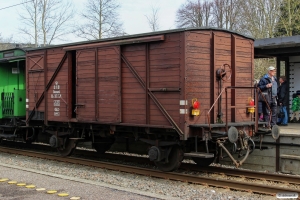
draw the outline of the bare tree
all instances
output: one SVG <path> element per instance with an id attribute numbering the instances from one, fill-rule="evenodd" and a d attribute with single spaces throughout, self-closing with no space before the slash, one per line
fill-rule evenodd
<path id="1" fill-rule="evenodd" d="M 225 2 L 222 0 L 214 0 L 213 7 L 213 19 L 214 17 L 213 21 L 215 26 L 219 28 L 223 28 L 224 19 L 225 7 Z"/>
<path id="2" fill-rule="evenodd" d="M 202 16 L 203 26 L 210 26 L 211 22 L 211 12 L 213 4 L 211 2 L 205 1 L 202 5 Z"/>
<path id="3" fill-rule="evenodd" d="M 40 17 L 39 17 L 41 12 L 39 8 L 39 1 L 41 0 L 33 0 L 30 2 L 25 4 L 26 0 L 22 0 L 24 6 L 25 14 L 21 13 L 20 15 L 19 13 L 20 18 L 24 25 L 25 26 L 19 29 L 22 34 L 29 36 L 30 40 L 33 39 L 36 46 L 38 46 L 39 42 L 39 31 Z"/>
<path id="4" fill-rule="evenodd" d="M 280 12 L 280 7 L 282 0 L 243 0 L 241 1 L 240 12 L 241 12 L 240 29 L 246 34 L 250 35 L 256 39 L 261 38 L 269 38 L 274 37 L 274 33 Z"/>
<path id="5" fill-rule="evenodd" d="M 262 38 L 269 38 L 274 37 L 274 33 L 280 12 L 279 8 L 283 0 L 242 0 L 240 3 L 240 14 L 241 12 L 239 23 L 240 32 L 251 36 L 257 39 Z M 255 79 L 260 79 L 262 75 L 266 74 L 266 66 L 274 65 L 276 63 L 274 58 L 268 58 L 264 59 L 255 59 L 255 63 L 254 74 Z"/>
<path id="6" fill-rule="evenodd" d="M 62 0 L 32 0 L 28 2 L 28 0 L 23 0 L 23 9 L 19 16 L 24 25 L 25 26 L 19 29 L 21 33 L 29 37 L 30 40 L 34 40 L 35 46 L 38 46 L 39 44 L 48 45 L 52 43 L 55 39 L 60 40 L 64 40 L 63 36 L 69 33 L 71 20 L 74 14 L 73 7 L 70 0 L 60 1 Z"/>
<path id="7" fill-rule="evenodd" d="M 3 38 L 0 32 L 0 50 L 4 50 L 14 48 L 15 45 L 12 44 L 12 36 L 8 38 Z"/>
<path id="8" fill-rule="evenodd" d="M 74 15 L 74 10 L 72 5 L 72 1 L 50 0 L 41 0 L 42 12 L 41 22 L 41 26 L 43 38 L 43 45 L 50 44 L 54 41 L 52 40 L 58 39 L 63 40 L 61 37 L 71 32 L 70 28 L 71 28 L 72 19 Z"/>
<path id="9" fill-rule="evenodd" d="M 212 11 L 213 21 L 213 26 L 230 30 L 235 30 L 235 32 L 238 28 L 238 23 L 240 14 L 240 10 L 239 9 L 241 0 L 214 0 L 212 4 L 213 6 Z"/>
<path id="10" fill-rule="evenodd" d="M 286 36 L 299 35 L 300 33 L 300 18 L 299 14 L 300 10 L 300 0 L 283 0 L 281 5 L 280 6 L 280 13 L 279 20 L 277 26 L 275 35 L 278 36 Z"/>
<path id="11" fill-rule="evenodd" d="M 177 27 L 181 28 L 190 27 L 196 27 L 209 26 L 211 23 L 211 17 L 212 3 L 207 1 L 201 4 L 201 0 L 197 0 L 195 1 L 191 0 L 187 0 L 187 2 L 186 3 L 181 5 L 181 7 L 177 10 L 176 17 L 176 21 Z"/>
<path id="12" fill-rule="evenodd" d="M 176 23 L 178 27 L 194 27 L 211 26 L 235 31 L 258 38 L 274 37 L 274 30 L 278 21 L 280 10 L 280 6 L 283 0 L 209 0 L 186 0 L 188 1 L 177 10 Z M 288 1 L 300 1 L 300 0 L 285 0 Z"/>
<path id="13" fill-rule="evenodd" d="M 157 7 L 152 6 L 152 10 L 150 11 L 152 11 L 151 15 L 145 15 L 147 19 L 149 25 L 152 31 L 156 31 L 159 30 L 159 8 Z"/>
<path id="14" fill-rule="evenodd" d="M 232 30 L 236 30 L 237 28 L 239 17 L 239 13 L 238 9 L 240 0 L 216 0 L 212 1 L 206 0 L 207 1 L 195 0 L 189 0 L 185 3 L 181 7 L 177 12 L 176 23 L 178 27 L 197 27 L 210 26 Z"/>
<path id="15" fill-rule="evenodd" d="M 122 24 L 119 20 L 117 11 L 120 7 L 116 0 L 88 0 L 85 11 L 81 15 L 85 23 L 80 25 L 76 26 L 74 32 L 78 37 L 84 38 L 88 40 L 99 39 L 114 36 L 119 36 L 124 34 Z"/>

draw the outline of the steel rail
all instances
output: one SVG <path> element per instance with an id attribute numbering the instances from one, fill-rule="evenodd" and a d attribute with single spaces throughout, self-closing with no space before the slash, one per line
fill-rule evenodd
<path id="1" fill-rule="evenodd" d="M 229 176 L 233 176 L 237 177 L 253 179 L 266 180 L 270 181 L 287 183 L 296 184 L 300 185 L 300 176 L 291 175 L 283 174 L 278 174 L 263 172 L 252 171 L 245 169 L 236 169 L 220 167 L 211 166 L 205 167 L 199 166 L 195 164 L 185 163 L 181 163 L 180 169 L 186 170 L 190 170 L 198 172 L 214 173 L 219 174 L 225 174 Z M 120 160 L 130 162 L 141 163 L 150 165 L 154 163 L 147 159 L 149 158 L 124 155 L 119 154 L 107 153 L 99 155 L 97 152 L 93 151 L 84 150 L 76 149 L 73 155 L 95 157 L 99 158 L 100 155 L 101 159 L 116 160 Z M 43 150 L 48 151 L 53 151 L 56 150 L 47 145 L 31 144 L 30 148 Z M 29 147 L 26 143 L 19 142 L 18 145 L 19 148 L 24 147 Z M 11 144 L 12 142 L 6 141 L 7 144 Z M 12 144 L 16 144 L 13 141 Z"/>
<path id="2" fill-rule="evenodd" d="M 289 183 L 294 184 L 300 185 L 300 176 L 289 175 L 283 174 L 276 174 L 260 172 L 247 170 L 235 169 L 220 167 L 212 167 L 214 166 L 206 167 L 200 167 L 196 165 L 188 164 L 185 164 L 181 165 L 181 169 L 186 169 L 198 171 L 213 173 L 224 174 L 231 176 L 242 177 L 253 179 L 267 180 L 277 182 Z"/>
<path id="3" fill-rule="evenodd" d="M 291 175 L 283 174 L 278 174 L 263 172 L 252 171 L 245 169 L 236 169 L 220 167 L 211 166 L 207 167 L 204 167 L 193 164 L 185 163 L 181 163 L 180 169 L 196 171 L 197 172 L 203 172 L 221 174 L 225 174 L 229 176 L 242 177 L 252 179 L 267 180 L 277 182 L 296 184 L 300 185 L 300 176 Z M 125 161 L 138 163 L 149 164 L 149 165 L 154 164 L 148 158 L 132 156 L 117 154 L 110 153 L 100 154 L 101 159 L 116 160 L 121 160 Z M 74 155 L 95 157 L 99 158 L 99 154 L 94 151 L 83 150 L 77 149 L 74 151 Z M 48 151 L 53 151 L 56 150 L 47 145 L 31 144 L 30 148 L 43 150 Z M 19 142 L 17 147 L 29 147 L 26 143 Z M 6 141 L 7 144 L 10 144 L 10 141 Z M 12 142 L 13 144 L 16 142 Z"/>
<path id="4" fill-rule="evenodd" d="M 213 178 L 194 176 L 183 174 L 171 172 L 166 173 L 154 170 L 118 164 L 96 161 L 84 159 L 75 158 L 71 157 L 62 157 L 43 153 L 39 153 L 30 151 L 26 151 L 18 149 L 13 149 L 4 147 L 0 147 L 0 151 L 7 153 L 33 157 L 52 160 L 88 166 L 123 172 L 130 173 L 158 178 L 199 184 L 212 186 L 216 187 L 227 188 L 244 191 L 259 193 L 264 194 L 274 195 L 280 192 L 296 192 L 300 195 L 300 190 L 288 188 L 269 186 L 261 184 L 257 184 L 219 179 L 220 178 Z"/>

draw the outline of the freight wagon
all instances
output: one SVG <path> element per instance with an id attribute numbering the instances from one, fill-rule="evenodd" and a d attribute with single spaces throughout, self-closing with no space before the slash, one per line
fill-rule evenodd
<path id="1" fill-rule="evenodd" d="M 241 165 L 255 147 L 251 137 L 269 133 L 264 122 L 258 122 L 253 101 L 256 89 L 253 85 L 254 50 L 253 39 L 230 31 L 218 29 L 181 29 L 135 35 L 77 43 L 53 46 L 44 48 L 28 49 L 26 55 L 26 123 L 27 131 L 24 137 L 27 141 L 37 138 L 37 133 L 48 136 L 50 146 L 58 149 L 59 153 L 64 156 L 70 155 L 78 143 L 84 141 L 91 141 L 94 147 L 100 154 L 108 150 L 117 138 L 133 138 L 137 141 L 143 142 L 150 158 L 161 171 L 171 171 L 177 169 L 184 157 L 190 157 L 200 166 L 208 165 L 223 156 L 223 151 L 230 156 L 236 166 Z M 279 133 L 278 127 L 274 126 L 272 130 L 273 137 L 278 137 Z M 233 148 L 227 149 L 225 143 L 232 143 Z M 231 155 L 235 153 L 239 155 L 239 160 Z"/>
<path id="2" fill-rule="evenodd" d="M 25 75 L 26 71 L 25 66 L 26 53 L 23 49 L 19 48 L 15 48 L 10 50 L 0 51 L 0 90 L 1 94 L 0 103 L 0 138 L 15 138 L 20 132 L 28 131 L 32 133 L 32 129 L 26 126 L 25 122 L 26 112 L 26 94 Z"/>

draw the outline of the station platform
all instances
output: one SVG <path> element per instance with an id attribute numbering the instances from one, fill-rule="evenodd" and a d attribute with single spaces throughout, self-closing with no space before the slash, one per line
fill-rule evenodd
<path id="1" fill-rule="evenodd" d="M 50 200 L 55 200 L 59 199 L 64 200 L 70 199 L 77 200 L 90 200 L 95 199 L 100 200 L 115 199 L 130 200 L 134 199 L 141 200 L 164 199 L 177 199 L 175 198 L 169 198 L 164 195 L 155 194 L 134 189 L 127 188 L 105 183 L 100 181 L 94 181 L 83 178 L 78 178 L 78 175 L 71 176 L 67 175 L 63 175 L 55 172 L 51 173 L 35 169 L 31 169 L 22 165 L 17 167 L 12 161 L 12 164 L 0 163 L 0 199 L 8 199 L 37 200 L 45 199 Z M 61 170 L 72 170 L 73 166 L 69 166 L 68 168 Z"/>
<path id="2" fill-rule="evenodd" d="M 279 126 L 280 128 L 280 134 L 284 134 L 284 136 L 288 136 L 289 135 L 294 136 L 299 135 L 300 138 L 300 123 L 288 123 L 288 126 Z"/>
<path id="3" fill-rule="evenodd" d="M 280 137 L 276 140 L 269 134 L 264 135 L 261 142 L 261 137 L 253 137 L 255 144 L 255 150 L 251 153 L 247 159 L 239 168 L 268 172 L 278 172 L 290 174 L 295 174 L 300 175 L 300 123 L 289 123 L 288 126 L 279 126 L 280 133 Z M 225 158 L 220 161 L 220 164 L 231 165 L 232 161 L 228 158 Z M 239 157 L 233 156 L 237 159 Z"/>

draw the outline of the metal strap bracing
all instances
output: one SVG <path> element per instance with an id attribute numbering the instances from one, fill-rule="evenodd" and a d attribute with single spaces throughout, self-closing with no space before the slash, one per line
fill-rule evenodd
<path id="1" fill-rule="evenodd" d="M 45 88 L 45 90 L 40 97 L 37 102 L 35 106 L 32 111 L 28 117 L 26 121 L 26 124 L 28 124 L 30 120 L 31 120 L 35 113 L 35 111 L 39 106 L 44 98 L 45 94 L 45 91 L 48 91 L 53 82 L 61 68 L 62 68 L 63 64 L 67 58 L 67 53 L 66 51 L 63 57 L 55 71 Z"/>
<path id="2" fill-rule="evenodd" d="M 145 91 L 146 89 L 148 94 L 157 106 L 167 119 L 172 125 L 177 132 L 182 135 L 184 135 L 184 134 L 181 129 L 180 129 L 176 123 L 168 113 L 163 106 L 155 96 L 149 89 L 150 88 L 146 88 L 146 85 L 142 78 L 140 77 L 138 73 L 126 58 L 122 53 L 121 56 L 121 57 L 124 62 L 136 78 L 143 88 Z"/>
<path id="3" fill-rule="evenodd" d="M 40 58 L 36 61 L 33 59 L 29 57 L 29 61 L 30 60 L 34 63 L 29 70 L 30 72 L 34 66 L 37 65 L 41 70 L 42 68 L 42 66 L 38 64 L 40 60 L 41 60 L 45 57 L 44 56 L 40 56 Z"/>

